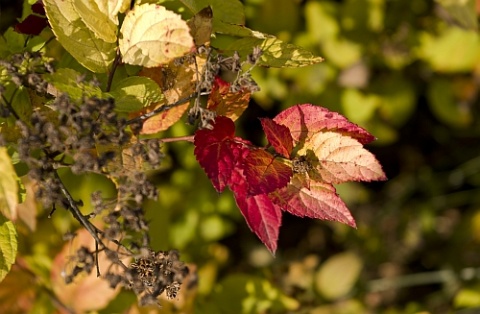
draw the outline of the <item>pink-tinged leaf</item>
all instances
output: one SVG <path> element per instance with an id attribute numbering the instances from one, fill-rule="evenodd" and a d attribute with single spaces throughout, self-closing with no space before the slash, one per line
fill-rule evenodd
<path id="1" fill-rule="evenodd" d="M 317 218 L 322 220 L 337 221 L 348 225 L 352 227 L 356 227 L 355 221 L 345 204 L 337 194 L 335 189 L 332 184 L 314 181 L 308 178 L 306 174 L 295 174 L 288 186 L 284 188 L 269 194 L 270 199 L 278 205 L 284 210 L 296 216 L 303 217 Z"/>
<path id="2" fill-rule="evenodd" d="M 230 83 L 226 82 L 220 78 L 216 77 L 213 83 L 212 89 L 208 99 L 207 105 L 207 109 L 214 111 L 219 115 L 225 116 L 230 118 L 234 121 L 239 118 L 244 111 L 248 106 L 251 94 L 249 91 L 243 90 L 235 92 L 230 91 Z"/>
<path id="3" fill-rule="evenodd" d="M 281 162 L 271 154 L 261 149 L 254 150 L 251 150 L 244 161 L 244 170 L 246 179 L 248 183 L 248 192 L 250 195 L 267 194 L 275 190 L 286 186 L 290 180 L 292 173 L 292 168 L 289 166 Z"/>
<path id="4" fill-rule="evenodd" d="M 274 118 L 274 121 L 287 127 L 290 131 L 293 138 L 296 142 L 303 142 L 315 134 L 321 131 L 334 131 L 357 139 L 360 143 L 365 144 L 372 141 L 376 138 L 364 129 L 357 125 L 348 121 L 346 118 L 339 114 L 322 107 L 309 104 L 304 104 L 291 107 L 283 111 Z"/>
<path id="5" fill-rule="evenodd" d="M 271 119 L 265 118 L 261 118 L 260 120 L 268 141 L 275 151 L 280 154 L 286 158 L 289 158 L 291 153 L 293 149 L 293 139 L 289 129 L 285 126 L 278 123 Z"/>
<path id="6" fill-rule="evenodd" d="M 206 129 L 198 130 L 195 134 L 194 144 L 195 148 L 194 152 L 197 160 L 205 171 L 217 191 L 222 192 L 231 179 L 231 173 L 236 168 L 238 163 L 248 154 L 248 150 L 244 144 L 237 142 L 234 138 L 235 127 L 233 121 L 226 117 L 219 116 L 215 120 L 212 130 Z"/>
<path id="7" fill-rule="evenodd" d="M 306 153 L 308 159 L 308 151 L 312 151 L 314 155 L 314 160 L 310 160 L 311 165 L 315 168 L 316 171 L 326 183 L 340 183 L 350 181 L 362 181 L 387 180 L 380 164 L 372 153 L 363 148 L 362 144 L 356 140 L 348 136 L 333 132 L 322 132 L 313 135 L 310 140 L 306 142 L 304 146 L 298 153 L 300 155 Z"/>
<path id="8" fill-rule="evenodd" d="M 232 173 L 232 183 L 230 187 L 234 193 L 236 202 L 249 227 L 266 246 L 272 254 L 275 254 L 281 222 L 281 211 L 279 206 L 272 202 L 272 200 L 265 194 L 249 196 L 247 190 L 248 189 L 245 177 L 243 174 L 241 169 L 238 169 Z"/>

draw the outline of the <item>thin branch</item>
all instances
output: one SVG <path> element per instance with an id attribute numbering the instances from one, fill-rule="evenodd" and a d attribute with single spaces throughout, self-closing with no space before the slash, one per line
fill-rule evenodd
<path id="1" fill-rule="evenodd" d="M 404 288 L 432 284 L 449 284 L 457 282 L 458 279 L 465 280 L 471 280 L 480 278 L 480 268 L 472 268 L 471 267 L 462 269 L 458 274 L 452 270 L 443 270 L 420 273 L 390 278 L 384 278 L 370 281 L 368 284 L 368 290 L 372 292 L 378 292 L 387 290 Z"/>
<path id="2" fill-rule="evenodd" d="M 192 142 L 194 141 L 194 136 L 192 135 L 190 135 L 188 136 L 175 137 L 169 138 L 165 138 L 160 140 L 160 142 L 164 143 L 171 142 L 185 141 Z"/>
<path id="3" fill-rule="evenodd" d="M 112 68 L 109 74 L 107 83 L 106 90 L 104 91 L 108 92 L 110 91 L 113 80 L 114 74 L 118 65 L 119 65 L 121 56 L 120 55 L 119 51 L 117 50 L 115 58 L 112 65 Z"/>
<path id="4" fill-rule="evenodd" d="M 128 125 L 139 122 L 142 122 L 156 115 L 165 111 L 173 108 L 193 99 L 197 97 L 197 93 L 194 93 L 173 103 L 162 106 L 150 112 L 146 113 L 142 115 L 129 120 L 125 123 Z"/>
<path id="5" fill-rule="evenodd" d="M 66 188 L 61 179 L 56 171 L 52 171 L 56 180 L 60 183 L 60 188 L 63 194 L 67 200 L 69 205 L 68 209 L 72 214 L 77 221 L 90 233 L 95 240 L 103 248 L 105 246 L 102 241 L 99 237 L 95 227 L 86 217 L 82 214 L 73 198 L 70 193 Z"/>

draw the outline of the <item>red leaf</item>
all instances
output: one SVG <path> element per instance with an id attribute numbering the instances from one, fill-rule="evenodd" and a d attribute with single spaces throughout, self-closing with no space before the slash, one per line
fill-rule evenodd
<path id="1" fill-rule="evenodd" d="M 214 111 L 219 115 L 229 117 L 234 121 L 239 118 L 247 107 L 249 102 L 251 93 L 247 91 L 243 90 L 236 92 L 230 92 L 230 83 L 226 82 L 220 78 L 216 77 L 213 83 L 212 89 L 208 99 L 207 105 L 207 109 Z"/>
<path id="2" fill-rule="evenodd" d="M 195 134 L 194 144 L 195 148 L 194 152 L 197 160 L 205 171 L 217 191 L 222 192 L 231 179 L 231 173 L 237 167 L 239 162 L 248 154 L 248 150 L 244 144 L 238 142 L 234 137 L 235 126 L 232 120 L 226 117 L 219 116 L 215 120 L 212 130 L 206 129 L 198 130 Z"/>
<path id="3" fill-rule="evenodd" d="M 48 26 L 47 18 L 31 14 L 30 14 L 21 22 L 16 24 L 15 27 L 15 31 L 19 33 L 30 35 L 39 35 L 42 31 L 44 28 Z"/>
<path id="4" fill-rule="evenodd" d="M 260 120 L 268 141 L 275 151 L 280 154 L 286 158 L 289 158 L 291 153 L 293 149 L 293 139 L 289 129 L 286 126 L 279 124 L 272 120 L 267 118 L 261 118 Z"/>
<path id="5" fill-rule="evenodd" d="M 325 108 L 308 104 L 303 104 L 291 107 L 283 111 L 274 118 L 274 121 L 285 126 L 289 129 L 294 140 L 298 142 L 303 142 L 319 131 L 334 131 L 354 138 L 363 144 L 369 143 L 375 139 L 369 132 L 355 124 L 350 122 L 343 116 L 335 112 L 330 111 Z"/>
<path id="6" fill-rule="evenodd" d="M 273 193 L 269 194 L 270 199 L 278 205 L 284 210 L 294 215 L 302 217 L 307 217 L 340 222 L 348 225 L 352 227 L 356 227 L 355 221 L 345 204 L 336 193 L 335 188 L 331 184 L 319 182 L 308 179 L 306 174 L 295 174 L 288 186 Z"/>
<path id="7" fill-rule="evenodd" d="M 245 177 L 240 169 L 238 169 L 232 173 L 232 181 L 231 188 L 234 193 L 237 204 L 249 227 L 274 255 L 275 254 L 281 222 L 281 212 L 280 207 L 275 204 L 266 194 L 261 194 L 252 196 L 248 196 L 247 189 L 247 183 Z"/>
<path id="8" fill-rule="evenodd" d="M 298 152 L 299 155 L 306 154 L 309 159 L 308 151 L 312 151 L 314 155 L 311 163 L 320 176 L 322 181 L 329 183 L 341 183 L 349 181 L 362 181 L 385 180 L 386 178 L 381 166 L 373 154 L 363 148 L 362 144 L 350 137 L 334 132 L 322 132 L 313 135 Z"/>
<path id="9" fill-rule="evenodd" d="M 292 168 L 289 166 L 281 162 L 269 153 L 261 149 L 251 150 L 245 159 L 245 164 L 244 168 L 246 180 L 248 183 L 248 192 L 250 195 L 267 194 L 275 190 L 286 186 L 290 180 L 292 173 Z"/>

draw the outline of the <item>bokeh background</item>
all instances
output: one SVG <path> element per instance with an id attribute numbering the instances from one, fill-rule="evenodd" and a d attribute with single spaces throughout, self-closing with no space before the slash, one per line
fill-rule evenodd
<path id="1" fill-rule="evenodd" d="M 326 59 L 322 64 L 296 69 L 254 68 L 253 75 L 262 90 L 254 95 L 249 108 L 237 124 L 239 134 L 257 144 L 265 143 L 257 117 L 270 117 L 295 104 L 312 103 L 340 112 L 375 135 L 379 139 L 367 147 L 380 161 L 389 179 L 385 182 L 344 184 L 337 187 L 355 217 L 358 228 L 352 229 L 341 224 L 284 215 L 277 254 L 274 259 L 247 227 L 230 192 L 216 193 L 195 159 L 191 143 L 172 143 L 164 148 L 167 158 L 161 171 L 153 176 L 160 189 L 160 201 L 147 204 L 154 249 L 177 249 L 191 266 L 192 275 L 177 301 L 162 301 L 163 307 L 158 313 L 414 313 L 425 311 L 432 313 L 480 313 L 480 41 L 478 27 L 480 1 L 470 0 L 347 0 L 343 1 L 245 0 L 246 25 L 250 28 L 275 35 L 283 40 L 304 47 Z M 57 236 L 73 228 L 67 213 L 58 213 L 51 219 L 39 219 L 34 240 L 23 240 L 23 251 L 43 256 L 39 268 L 48 268 L 55 253 L 64 243 Z M 88 199 L 92 189 L 102 187 L 107 195 L 113 191 L 111 184 L 101 177 L 72 178 L 70 183 L 76 197 Z M 101 313 L 122 312 L 133 299 L 128 293 L 120 293 Z M 182 122 L 176 124 L 165 136 L 191 135 L 192 129 Z M 130 313 L 155 311 L 151 309 L 130 309 Z"/>

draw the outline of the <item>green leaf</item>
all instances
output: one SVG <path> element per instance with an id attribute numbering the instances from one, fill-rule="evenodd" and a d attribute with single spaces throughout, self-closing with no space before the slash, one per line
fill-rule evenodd
<path id="1" fill-rule="evenodd" d="M 74 7 L 71 1 L 53 0 L 44 0 L 44 4 L 48 20 L 57 39 L 64 48 L 82 65 L 93 72 L 103 73 L 108 71 L 115 57 L 116 49 L 116 44 L 107 42 L 101 39 L 96 37 L 95 33 L 91 31 L 81 19 Z"/>
<path id="2" fill-rule="evenodd" d="M 241 274 L 235 274 L 227 277 L 223 280 L 217 288 L 216 292 L 213 296 L 213 303 L 218 307 L 219 313 L 251 314 L 258 313 L 284 313 L 295 310 L 299 307 L 299 302 L 283 294 L 279 289 L 275 287 L 268 281 L 264 279 L 252 276 Z"/>
<path id="3" fill-rule="evenodd" d="M 45 75 L 45 79 L 55 87 L 58 91 L 49 91 L 52 93 L 56 93 L 60 92 L 68 94 L 71 99 L 81 100 L 84 95 L 90 97 L 92 96 L 101 97 L 101 90 L 98 86 L 93 86 L 90 84 L 81 82 L 82 75 L 78 72 L 72 69 L 68 68 L 59 68 L 55 73 Z"/>
<path id="4" fill-rule="evenodd" d="M 113 12 L 110 12 L 109 3 L 111 1 L 105 0 L 73 0 L 73 7 L 87 27 L 99 38 L 106 42 L 113 43 L 117 41 L 118 20 L 117 16 L 119 7 L 113 7 Z M 116 3 L 121 4 L 121 1 Z"/>
<path id="5" fill-rule="evenodd" d="M 454 302 L 455 308 L 476 308 L 480 307 L 480 292 L 477 286 L 477 289 L 472 289 L 464 288 L 459 291 L 455 296 L 454 298 Z"/>
<path id="6" fill-rule="evenodd" d="M 322 57 L 316 56 L 307 50 L 303 48 L 290 44 L 284 42 L 272 36 L 267 36 L 257 32 L 254 37 L 248 37 L 237 40 L 228 46 L 225 50 L 230 51 L 238 51 L 241 56 L 245 56 L 252 53 L 254 47 L 260 47 L 263 53 L 258 63 L 259 65 L 273 67 L 299 67 L 306 66 L 318 63 L 324 60 Z"/>
<path id="7" fill-rule="evenodd" d="M 348 119 L 355 123 L 359 124 L 363 124 L 371 119 L 373 116 L 380 103 L 380 98 L 375 95 L 364 95 L 356 89 L 347 89 L 342 92 L 341 102 L 343 111 Z"/>
<path id="8" fill-rule="evenodd" d="M 461 103 L 455 96 L 452 83 L 449 79 L 436 78 L 430 83 L 427 95 L 430 108 L 436 117 L 443 122 L 452 126 L 463 127 L 467 126 L 472 122 L 473 114 L 468 106 Z"/>
<path id="9" fill-rule="evenodd" d="M 212 8 L 214 19 L 220 20 L 228 23 L 240 25 L 245 25 L 245 17 L 243 5 L 240 1 L 236 0 L 180 0 L 191 12 L 195 14 L 204 8 L 208 6 Z"/>
<path id="10" fill-rule="evenodd" d="M 18 178 L 16 173 L 13 167 L 11 160 L 6 147 L 0 147 L 0 173 L 2 174 L 0 177 L 0 214 L 1 214 L 11 220 L 15 220 L 17 216 L 18 194 Z"/>
<path id="11" fill-rule="evenodd" d="M 13 222 L 9 221 L 4 217 L 0 213 L 0 282 L 4 279 L 10 270 L 12 265 L 15 261 L 16 256 L 17 252 L 17 233 Z"/>
<path id="12" fill-rule="evenodd" d="M 479 34 L 475 32 L 463 30 L 457 27 L 450 27 L 441 33 L 437 38 L 426 32 L 420 34 L 419 39 L 420 43 L 418 51 L 419 57 L 428 63 L 436 71 L 448 73 L 466 71 L 472 70 L 479 61 L 480 51 L 480 43 Z"/>
<path id="13" fill-rule="evenodd" d="M 111 92 L 109 93 L 115 100 L 116 110 L 120 112 L 126 112 L 128 113 L 138 111 L 154 103 L 160 102 L 163 98 L 162 92 L 159 86 L 150 78 L 137 76 L 133 76 L 124 79 L 117 84 L 113 86 Z"/>
<path id="14" fill-rule="evenodd" d="M 148 67 L 155 67 L 169 62 L 190 52 L 194 47 L 194 43 L 187 23 L 181 19 L 181 16 L 158 5 L 150 4 L 145 4 L 136 7 L 132 10 L 128 12 L 123 23 L 120 31 L 121 35 L 119 42 L 119 47 L 124 62 L 130 64 Z"/>
<path id="15" fill-rule="evenodd" d="M 476 0 L 436 0 L 453 18 L 459 25 L 466 29 L 477 31 L 478 29 L 478 24 L 476 10 Z"/>
<path id="16" fill-rule="evenodd" d="M 345 252 L 333 256 L 323 263 L 315 276 L 315 285 L 319 293 L 320 293 L 326 298 L 332 300 L 340 298 L 346 295 L 353 287 L 359 276 L 363 266 L 361 258 L 352 252 Z"/>

